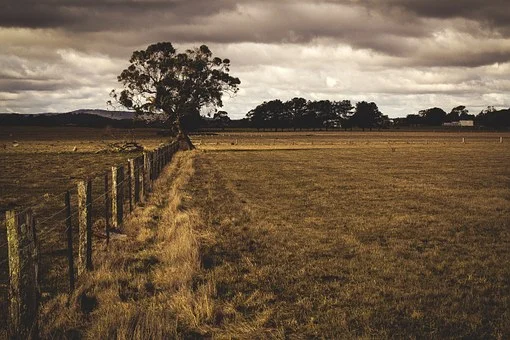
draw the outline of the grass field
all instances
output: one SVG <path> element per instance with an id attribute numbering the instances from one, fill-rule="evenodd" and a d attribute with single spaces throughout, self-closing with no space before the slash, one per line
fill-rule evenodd
<path id="1" fill-rule="evenodd" d="M 510 133 L 388 132 L 316 132 L 226 133 L 193 135 L 199 150 L 188 156 L 181 155 L 160 182 L 160 188 L 152 201 L 126 224 L 130 242 L 116 244 L 67 305 L 67 298 L 62 297 L 44 307 L 44 331 L 47 336 L 79 335 L 85 338 L 120 337 L 131 333 L 137 340 L 145 337 L 282 338 L 508 338 L 510 334 Z M 86 162 L 104 156 L 95 152 L 104 137 L 99 136 L 83 160 L 79 157 L 66 167 L 72 171 L 80 161 Z M 78 308 L 80 296 L 85 293 L 98 299 L 97 309 L 86 313 Z M 89 144 L 86 135 L 61 140 L 65 152 L 79 142 L 78 150 Z M 55 144 L 54 138 L 40 139 L 37 145 Z M 17 151 L 7 150 L 1 157 L 16 155 L 25 160 Z M 160 143 L 148 135 L 147 143 Z"/>
<path id="2" fill-rule="evenodd" d="M 199 206 L 209 232 L 213 233 L 215 241 L 202 248 L 203 276 L 215 276 L 217 316 L 212 334 L 219 337 L 243 334 L 249 337 L 263 334 L 276 337 L 375 338 L 401 337 L 422 338 L 507 338 L 510 334 L 510 143 L 498 144 L 495 134 L 467 136 L 463 145 L 458 134 L 408 134 L 403 135 L 381 134 L 342 135 L 324 134 L 318 137 L 278 134 L 257 142 L 250 136 L 196 136 L 205 151 L 196 160 L 196 174 L 191 185 L 193 206 Z"/>

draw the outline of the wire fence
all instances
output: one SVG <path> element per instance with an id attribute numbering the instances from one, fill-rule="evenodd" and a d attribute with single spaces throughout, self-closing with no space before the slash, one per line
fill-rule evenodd
<path id="1" fill-rule="evenodd" d="M 42 301 L 49 299 L 57 294 L 68 292 L 70 288 L 69 265 L 69 257 L 73 262 L 77 262 L 79 250 L 80 225 L 79 220 L 82 208 L 88 209 L 92 233 L 92 253 L 104 247 L 104 240 L 107 239 L 115 216 L 112 216 L 113 200 L 113 194 L 117 188 L 122 188 L 122 201 L 123 211 L 122 218 L 128 215 L 135 207 L 138 202 L 146 196 L 149 188 L 178 149 L 177 141 L 157 149 L 152 152 L 145 152 L 143 156 L 139 156 L 128 162 L 112 167 L 111 171 L 106 171 L 92 174 L 84 181 L 90 184 L 90 199 L 83 208 L 79 206 L 79 192 L 76 184 L 65 186 L 68 190 L 52 196 L 50 205 L 47 197 L 35 199 L 31 205 L 17 210 L 11 217 L 11 221 L 19 220 L 28 225 L 27 214 L 34 213 L 35 227 L 34 247 L 38 249 L 38 283 L 41 293 Z M 0 237 L 0 309 L 4 310 L 8 309 L 7 292 L 9 285 L 9 257 L 8 250 L 14 247 L 8 242 L 6 231 L 12 223 L 2 218 L 0 224 L 1 232 Z M 0 320 L 0 329 L 7 329 L 7 313 L 1 313 Z M 122 169 L 122 176 L 116 183 L 113 179 L 113 170 Z M 30 270 L 30 261 L 21 262 L 19 272 Z M 69 248 L 69 226 L 72 232 L 72 253 Z M 69 197 L 69 206 L 65 202 L 66 192 Z M 134 165 L 132 170 L 129 164 Z M 143 192 L 138 191 L 143 187 Z"/>

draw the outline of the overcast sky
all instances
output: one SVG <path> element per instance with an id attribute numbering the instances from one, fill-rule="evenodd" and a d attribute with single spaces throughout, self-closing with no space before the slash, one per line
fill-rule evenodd
<path id="1" fill-rule="evenodd" d="M 264 101 L 278 98 L 284 100 L 299 96 L 309 99 L 360 100 L 375 101 L 382 112 L 392 117 L 415 113 L 422 109 L 437 106 L 448 112 L 456 105 L 466 105 L 472 114 L 490 105 L 502 108 L 510 108 L 510 0 L 250 0 L 242 1 L 218 0 L 2 0 L 0 15 L 0 111 L 26 113 L 68 111 L 81 108 L 106 108 L 110 90 L 119 87 L 116 77 L 127 65 L 131 53 L 159 41 L 171 41 L 179 51 L 205 43 L 210 47 L 214 55 L 232 60 L 231 74 L 241 79 L 241 89 L 235 98 L 225 98 L 224 109 L 234 118 L 242 118 L 252 108 Z"/>

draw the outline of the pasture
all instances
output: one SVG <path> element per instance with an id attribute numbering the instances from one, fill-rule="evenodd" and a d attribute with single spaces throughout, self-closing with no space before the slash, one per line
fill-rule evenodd
<path id="1" fill-rule="evenodd" d="M 220 136 L 194 136 L 202 152 L 195 161 L 196 173 L 190 186 L 193 205 L 200 207 L 208 232 L 214 234 L 214 240 L 202 248 L 203 277 L 215 277 L 217 287 L 215 336 L 264 335 L 273 337 L 378 338 L 433 338 L 454 337 L 477 338 L 507 338 L 510 333 L 510 141 L 500 144 L 496 134 L 420 133 L 308 133 L 232 134 Z"/>
<path id="2" fill-rule="evenodd" d="M 180 155 L 163 177 L 154 198 L 127 223 L 128 243 L 115 245 L 101 258 L 97 268 L 78 291 L 98 297 L 98 309 L 86 316 L 64 298 L 44 308 L 44 332 L 49 335 L 78 334 L 86 338 L 112 337 L 117 334 L 161 334 L 168 337 L 263 338 L 435 338 L 454 337 L 477 338 L 507 338 L 510 334 L 510 133 L 468 132 L 251 132 L 193 134 L 198 151 Z M 36 212 L 45 216 L 61 208 L 61 193 L 77 179 L 105 171 L 133 155 L 101 153 L 105 141 L 117 139 L 123 131 L 85 129 L 25 130 L 2 131 L 0 155 L 2 173 L 0 209 L 6 210 L 15 205 L 36 205 Z M 133 138 L 150 149 L 166 139 L 141 129 Z M 57 273 L 43 272 L 43 293 L 50 298 Z M 57 239 L 46 244 L 46 254 L 62 258 Z M 4 294 L 0 299 L 3 309 L 6 303 Z M 70 301 L 79 301 L 77 292 Z"/>

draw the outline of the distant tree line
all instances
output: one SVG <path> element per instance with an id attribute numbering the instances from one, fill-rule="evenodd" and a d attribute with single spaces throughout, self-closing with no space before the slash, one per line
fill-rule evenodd
<path id="1" fill-rule="evenodd" d="M 359 101 L 353 106 L 349 100 L 335 101 L 326 100 L 312 101 L 297 97 L 285 102 L 278 99 L 264 102 L 248 112 L 246 116 L 249 127 L 260 129 L 295 129 L 322 129 L 337 128 L 350 129 L 354 128 L 369 129 L 382 129 L 392 127 L 408 126 L 412 127 L 423 126 L 429 126 L 433 127 L 462 121 L 473 121 L 474 125 L 497 129 L 510 127 L 510 109 L 496 110 L 492 105 L 481 111 L 478 115 L 470 114 L 465 106 L 456 106 L 448 113 L 441 108 L 435 107 L 419 111 L 417 114 L 410 114 L 403 118 L 390 119 L 379 110 L 375 102 Z"/>
<path id="2" fill-rule="evenodd" d="M 247 117 L 252 127 L 259 129 L 310 129 L 349 128 L 358 127 L 364 129 L 383 128 L 389 126 L 390 121 L 388 117 L 382 114 L 375 103 L 363 101 L 356 103 L 354 107 L 349 100 L 336 101 L 324 100 L 312 101 L 297 97 L 285 102 L 278 99 L 264 102 L 248 112 Z"/>
<path id="3" fill-rule="evenodd" d="M 476 115 L 469 113 L 465 106 L 456 106 L 447 114 L 443 109 L 435 107 L 419 111 L 419 114 L 410 114 L 403 118 L 394 118 L 394 125 L 405 126 L 440 126 L 446 123 L 451 123 L 469 120 L 473 121 L 475 125 L 485 127 L 498 129 L 499 128 L 506 128 L 510 127 L 510 109 L 497 110 L 491 105 Z"/>

